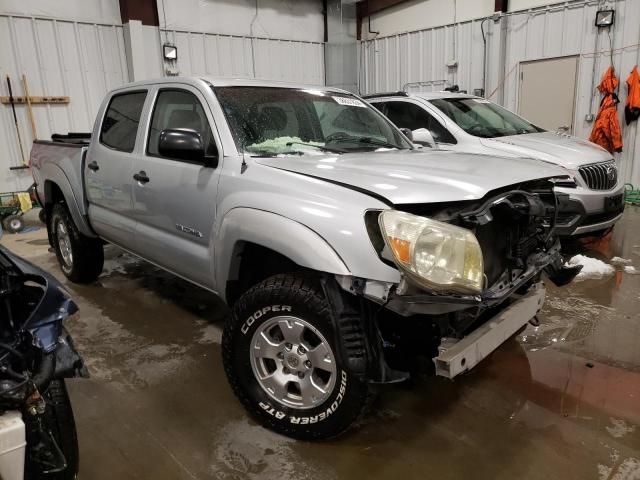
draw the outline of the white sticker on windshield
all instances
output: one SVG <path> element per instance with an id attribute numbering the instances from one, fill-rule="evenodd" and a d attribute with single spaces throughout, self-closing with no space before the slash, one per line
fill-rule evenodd
<path id="1" fill-rule="evenodd" d="M 492 103 L 489 100 L 483 99 L 472 99 L 477 103 L 485 103 L 483 104 Z"/>
<path id="2" fill-rule="evenodd" d="M 332 96 L 332 97 L 338 104 L 342 105 L 351 106 L 362 107 L 366 107 L 366 105 L 358 99 L 349 97 L 344 97 Z"/>

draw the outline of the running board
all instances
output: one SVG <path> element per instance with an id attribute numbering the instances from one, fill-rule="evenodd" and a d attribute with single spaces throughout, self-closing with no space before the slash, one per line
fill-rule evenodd
<path id="1" fill-rule="evenodd" d="M 435 364 L 436 375 L 451 379 L 462 373 L 471 369 L 490 354 L 534 317 L 543 305 L 545 296 L 545 288 L 541 282 L 531 287 L 529 291 L 504 310 L 462 339 L 443 338 L 439 348 L 439 355 L 433 359 Z"/>

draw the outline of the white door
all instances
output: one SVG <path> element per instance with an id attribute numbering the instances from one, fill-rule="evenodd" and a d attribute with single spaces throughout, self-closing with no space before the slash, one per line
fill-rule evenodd
<path id="1" fill-rule="evenodd" d="M 538 126 L 551 131 L 559 130 L 573 133 L 573 124 L 578 60 L 577 56 L 566 57 L 526 62 L 520 63 L 520 81 L 518 114 Z"/>

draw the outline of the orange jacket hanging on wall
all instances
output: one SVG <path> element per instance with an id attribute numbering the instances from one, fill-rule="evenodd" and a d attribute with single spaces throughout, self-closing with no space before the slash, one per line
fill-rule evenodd
<path id="1" fill-rule="evenodd" d="M 615 91 L 618 85 L 618 80 L 614 73 L 614 69 L 611 65 L 605 73 L 600 84 L 598 85 L 598 89 L 603 96 L 593 129 L 589 138 L 589 140 L 603 147 L 611 153 L 616 152 L 621 152 L 623 147 L 620 125 L 617 112 L 617 105 L 619 101 Z"/>
<path id="2" fill-rule="evenodd" d="M 632 121 L 637 120 L 640 116 L 640 76 L 636 65 L 626 80 L 628 92 L 625 109 L 625 121 L 628 126 Z"/>

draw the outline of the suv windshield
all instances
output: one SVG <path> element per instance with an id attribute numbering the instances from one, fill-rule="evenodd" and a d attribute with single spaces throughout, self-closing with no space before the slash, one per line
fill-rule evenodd
<path id="1" fill-rule="evenodd" d="M 544 130 L 535 126 L 522 118 L 487 100 L 478 98 L 446 98 L 429 101 L 445 114 L 466 132 L 476 137 L 489 138 L 543 132 Z"/>
<path id="2" fill-rule="evenodd" d="M 266 155 L 294 154 L 331 152 L 336 153 L 372 150 L 383 148 L 406 149 L 413 148 L 396 129 L 377 111 L 350 94 L 327 91 L 270 87 L 235 86 L 231 87 L 215 87 L 214 91 L 223 109 L 236 144 L 240 150 L 256 156 Z"/>

